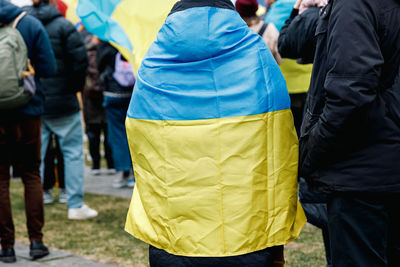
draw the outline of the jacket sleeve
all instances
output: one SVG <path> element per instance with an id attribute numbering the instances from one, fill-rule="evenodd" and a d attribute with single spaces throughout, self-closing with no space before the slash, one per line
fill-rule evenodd
<path id="1" fill-rule="evenodd" d="M 308 9 L 302 14 L 298 15 L 298 10 L 294 9 L 290 17 L 282 28 L 280 34 L 278 41 L 278 47 L 280 55 L 285 58 L 297 59 L 301 58 L 304 63 L 312 63 L 315 55 L 316 43 L 315 33 L 319 17 L 319 7 L 313 7 Z"/>
<path id="2" fill-rule="evenodd" d="M 71 23 L 65 21 L 64 27 L 65 39 L 65 46 L 66 58 L 70 80 L 72 89 L 76 91 L 82 91 L 84 87 L 87 69 L 88 67 L 88 61 L 86 48 L 82 39 L 80 35 Z"/>
<path id="3" fill-rule="evenodd" d="M 35 24 L 34 28 L 36 32 L 34 35 L 34 40 L 32 46 L 33 46 L 33 50 L 31 54 L 32 56 L 31 60 L 36 72 L 39 77 L 49 77 L 55 75 L 57 67 L 56 62 L 55 56 L 53 52 L 52 47 L 47 34 L 42 24 L 38 21 L 33 21 L 32 19 L 32 24 Z"/>
<path id="4" fill-rule="evenodd" d="M 352 129 L 347 126 L 361 119 L 361 111 L 375 100 L 377 95 L 377 89 L 379 85 L 382 67 L 384 60 L 381 52 L 377 21 L 375 12 L 374 0 L 335 0 L 329 22 L 327 36 L 327 53 L 328 57 L 327 64 L 328 70 L 324 86 L 326 100 L 323 111 L 317 123 L 310 132 L 309 139 L 309 162 L 310 166 L 317 163 L 319 158 L 327 158 L 327 153 L 334 151 L 338 140 L 344 140 L 339 136 L 349 136 L 345 129 Z"/>
<path id="5" fill-rule="evenodd" d="M 97 64 L 99 72 L 99 73 L 103 73 L 107 67 L 113 64 L 113 58 L 114 60 L 116 53 L 117 55 L 117 50 L 108 43 L 104 41 L 101 41 L 97 49 Z"/>

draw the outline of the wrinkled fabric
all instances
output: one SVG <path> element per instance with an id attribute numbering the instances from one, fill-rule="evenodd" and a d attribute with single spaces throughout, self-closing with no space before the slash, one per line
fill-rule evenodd
<path id="1" fill-rule="evenodd" d="M 126 125 L 136 179 L 136 184 L 127 218 L 126 229 L 129 233 L 153 246 L 175 255 L 207 257 L 240 255 L 287 243 L 297 238 L 306 219 L 297 198 L 297 170 L 298 148 L 297 138 L 290 109 L 290 100 L 283 77 L 272 55 L 263 40 L 249 28 L 234 10 L 211 7 L 194 7 L 170 15 L 146 55 L 138 72 L 136 82 L 127 116 Z M 196 21 L 201 21 L 200 25 L 187 26 Z"/>
<path id="2" fill-rule="evenodd" d="M 178 0 L 153 0 L 149 1 L 137 0 L 78 0 L 69 0 L 72 8 L 76 6 L 76 12 L 87 30 L 98 37 L 102 40 L 112 43 L 132 65 L 136 73 L 148 48 L 155 38 L 158 31 L 162 25 L 173 5 Z"/>

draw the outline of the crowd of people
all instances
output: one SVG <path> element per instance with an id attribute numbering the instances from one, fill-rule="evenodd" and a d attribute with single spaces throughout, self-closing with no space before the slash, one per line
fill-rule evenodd
<path id="1" fill-rule="evenodd" d="M 43 242 L 44 204 L 54 203 L 52 188 L 60 187 L 59 202 L 67 204 L 69 220 L 83 220 L 96 217 L 98 212 L 84 203 L 84 128 L 87 136 L 92 175 L 120 173 L 120 178 L 112 182 L 115 188 L 135 188 L 125 230 L 150 245 L 150 266 L 284 266 L 284 245 L 298 237 L 306 220 L 322 230 L 327 266 L 400 266 L 400 234 L 396 209 L 400 199 L 400 171 L 396 162 L 400 154 L 400 0 L 267 0 L 261 15 L 258 0 L 181 0 L 175 4 L 136 74 L 124 56 L 110 44 L 89 33 L 81 24 L 73 25 L 66 19 L 61 0 L 33 0 L 32 5 L 19 7 L 6 0 L 0 0 L 0 165 L 0 237 L 2 262 L 15 262 L 15 240 L 9 193 L 10 176 L 20 176 L 25 188 L 25 206 L 31 258 L 37 259 L 50 254 Z M 103 153 L 107 166 L 101 166 Z"/>
<path id="2" fill-rule="evenodd" d="M 0 21 L 2 34 L 11 36 L 9 40 L 3 39 L 0 45 L 11 53 L 1 56 L 20 59 L 22 65 L 30 62 L 34 71 L 34 91 L 28 95 L 26 86 L 28 77 L 21 73 L 22 83 L 12 83 L 17 75 L 4 70 L 12 69 L 13 65 L 2 64 L 1 77 L 5 84 L 0 97 L 0 154 L 1 176 L 0 197 L 0 235 L 2 251 L 1 258 L 3 262 L 12 262 L 16 260 L 14 249 L 14 233 L 9 194 L 10 167 L 12 167 L 12 176 L 21 177 L 25 190 L 25 205 L 30 243 L 30 256 L 35 259 L 45 256 L 50 252 L 42 241 L 42 228 L 44 223 L 43 204 L 49 204 L 54 202 L 52 191 L 56 184 L 60 189 L 59 202 L 67 204 L 68 211 L 67 218 L 73 220 L 82 220 L 96 217 L 98 212 L 84 203 L 84 180 L 83 127 L 86 131 L 92 167 L 91 175 L 101 174 L 101 162 L 100 141 L 104 140 L 105 156 L 107 167 L 105 174 L 121 173 L 120 178 L 112 183 L 115 188 L 133 187 L 135 182 L 124 123 L 127 108 L 135 81 L 131 65 L 110 45 L 87 32 L 83 27 L 76 27 L 64 18 L 62 7 L 57 5 L 57 1 L 34 0 L 30 6 L 19 7 L 5 0 L 0 0 Z M 14 95 L 13 86 L 17 89 L 21 89 L 24 99 L 10 99 L 9 95 Z"/>

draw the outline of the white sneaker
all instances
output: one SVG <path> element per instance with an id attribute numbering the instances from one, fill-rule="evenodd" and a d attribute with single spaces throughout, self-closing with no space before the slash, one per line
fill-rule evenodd
<path id="1" fill-rule="evenodd" d="M 61 189 L 60 191 L 59 198 L 59 203 L 67 203 L 67 194 L 65 189 Z"/>
<path id="2" fill-rule="evenodd" d="M 114 180 L 112 184 L 112 187 L 115 188 L 121 188 L 128 187 L 129 179 L 130 178 L 117 178 L 119 179 Z"/>
<path id="3" fill-rule="evenodd" d="M 43 194 L 43 200 L 44 204 L 50 204 L 54 202 L 54 200 L 52 196 L 51 189 L 44 191 Z"/>
<path id="4" fill-rule="evenodd" d="M 118 172 L 114 169 L 107 169 L 105 173 L 107 175 L 114 175 Z"/>
<path id="5" fill-rule="evenodd" d="M 91 175 L 94 176 L 99 176 L 101 174 L 101 170 L 99 169 L 91 169 L 90 172 Z"/>
<path id="6" fill-rule="evenodd" d="M 99 214 L 98 213 L 96 210 L 90 208 L 85 204 L 84 204 L 79 208 L 69 208 L 68 211 L 68 219 L 73 220 L 83 220 L 95 217 Z"/>

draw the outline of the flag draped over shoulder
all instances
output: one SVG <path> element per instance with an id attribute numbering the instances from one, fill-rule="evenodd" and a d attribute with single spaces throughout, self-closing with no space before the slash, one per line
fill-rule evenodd
<path id="1" fill-rule="evenodd" d="M 244 254 L 273 246 L 285 244 L 296 238 L 305 222 L 305 217 L 297 198 L 297 177 L 298 143 L 290 107 L 290 101 L 283 76 L 268 48 L 261 38 L 250 30 L 235 10 L 205 6 L 191 8 L 170 14 L 159 32 L 156 40 L 150 47 L 137 74 L 136 82 L 127 116 L 126 125 L 136 179 L 136 184 L 126 222 L 126 230 L 136 237 L 156 247 L 177 255 L 192 256 L 228 256 Z"/>
<path id="2" fill-rule="evenodd" d="M 135 70 L 139 68 L 141 61 L 149 46 L 154 40 L 159 29 L 164 22 L 167 15 L 173 5 L 178 0 L 82 0 L 62 0 L 69 3 L 70 6 L 76 5 L 76 12 L 87 30 L 101 39 L 110 42 L 119 49 L 124 56 L 131 62 Z"/>

